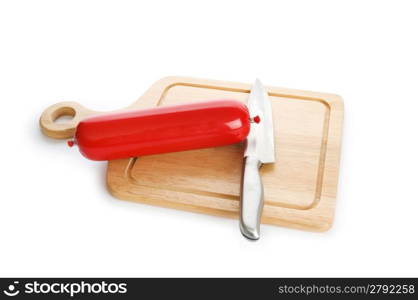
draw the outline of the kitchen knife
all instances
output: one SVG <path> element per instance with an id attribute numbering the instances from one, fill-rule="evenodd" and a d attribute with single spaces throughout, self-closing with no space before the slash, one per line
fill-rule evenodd
<path id="1" fill-rule="evenodd" d="M 252 122 L 249 135 L 247 136 L 244 156 L 241 185 L 240 218 L 240 229 L 243 235 L 249 239 L 256 240 L 260 238 L 260 223 L 264 199 L 263 186 L 259 171 L 263 164 L 271 163 L 275 163 L 275 151 L 272 110 L 270 100 L 261 82 L 257 79 L 252 87 L 247 104 Z"/>

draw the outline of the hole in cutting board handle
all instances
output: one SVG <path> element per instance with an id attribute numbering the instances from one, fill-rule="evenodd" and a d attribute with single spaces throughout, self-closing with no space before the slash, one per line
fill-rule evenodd
<path id="1" fill-rule="evenodd" d="M 76 114 L 76 110 L 74 108 L 70 107 L 61 107 L 54 112 L 52 117 L 54 121 L 54 123 L 60 124 L 64 124 L 70 122 L 74 118 Z"/>

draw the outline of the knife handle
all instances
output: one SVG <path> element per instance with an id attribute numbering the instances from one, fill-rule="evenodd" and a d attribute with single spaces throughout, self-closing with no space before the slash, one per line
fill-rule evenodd
<path id="1" fill-rule="evenodd" d="M 264 198 L 263 186 L 259 170 L 262 164 L 256 157 L 252 156 L 244 156 L 241 185 L 240 218 L 240 229 L 242 234 L 249 239 L 254 240 L 259 239 L 260 233 L 260 223 L 263 206 Z"/>

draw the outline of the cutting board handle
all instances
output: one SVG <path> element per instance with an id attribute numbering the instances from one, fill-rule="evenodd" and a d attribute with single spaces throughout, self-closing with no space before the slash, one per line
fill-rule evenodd
<path id="1" fill-rule="evenodd" d="M 109 112 L 101 112 L 90 110 L 75 102 L 61 102 L 48 107 L 42 114 L 39 121 L 41 130 L 46 136 L 57 139 L 66 139 L 73 138 L 76 128 L 80 121 L 89 116 L 104 114 Z M 115 111 L 122 111 L 128 109 L 148 108 L 157 106 L 161 97 L 168 88 L 180 82 L 183 82 L 187 78 L 175 77 L 166 77 L 154 83 L 140 99 L 132 105 L 126 108 Z M 62 116 L 69 116 L 73 118 L 66 122 L 55 122 Z"/>
<path id="2" fill-rule="evenodd" d="M 75 130 L 79 122 L 83 119 L 88 116 L 97 114 L 97 112 L 88 109 L 76 102 L 60 102 L 49 107 L 43 112 L 40 118 L 40 126 L 42 131 L 46 136 L 57 139 L 66 139 L 74 137 Z M 68 116 L 73 118 L 65 122 L 56 122 L 58 118 L 63 116 Z"/>

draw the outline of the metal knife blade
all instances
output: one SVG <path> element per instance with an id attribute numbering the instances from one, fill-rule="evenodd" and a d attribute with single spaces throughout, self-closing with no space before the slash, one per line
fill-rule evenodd
<path id="1" fill-rule="evenodd" d="M 252 122 L 249 134 L 246 141 L 246 150 L 245 148 L 241 185 L 240 218 L 240 228 L 243 235 L 251 240 L 255 240 L 259 239 L 260 233 L 260 223 L 264 199 L 264 195 L 262 181 L 259 173 L 259 169 L 263 164 L 275 162 L 274 132 L 272 111 L 270 99 L 261 82 L 257 79 L 252 88 L 247 102 L 250 118 L 259 117 L 259 123 Z"/>
<path id="2" fill-rule="evenodd" d="M 244 156 L 253 155 L 257 157 L 262 163 L 271 163 L 275 162 L 275 152 L 274 135 L 273 118 L 271 104 L 269 97 L 260 80 L 256 79 L 249 96 L 247 105 L 249 109 L 250 117 L 254 118 L 255 116 L 259 116 L 261 122 L 257 123 L 252 123 L 250 132 L 247 138 L 247 147 Z"/>

